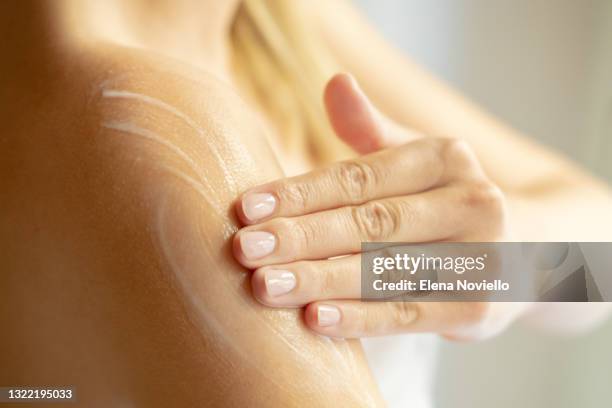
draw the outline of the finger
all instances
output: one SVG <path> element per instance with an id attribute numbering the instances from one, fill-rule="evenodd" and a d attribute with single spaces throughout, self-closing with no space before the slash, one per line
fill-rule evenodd
<path id="1" fill-rule="evenodd" d="M 358 85 L 355 79 L 349 74 L 341 73 L 334 76 L 328 81 L 324 93 L 324 102 L 330 122 L 338 137 L 358 152 L 364 154 L 373 152 L 386 147 L 397 146 L 421 136 L 415 132 L 399 127 L 378 111 Z"/>
<path id="2" fill-rule="evenodd" d="M 462 230 L 470 227 L 471 204 L 467 201 L 461 188 L 453 186 L 429 191 L 415 195 L 373 201 L 357 206 L 346 207 L 290 218 L 276 218 L 257 225 L 245 227 L 238 231 L 234 240 L 235 257 L 243 265 L 250 268 L 301 260 L 320 259 L 360 252 L 362 242 L 427 242 L 445 240 L 459 235 Z"/>
<path id="3" fill-rule="evenodd" d="M 316 332 L 330 337 L 353 338 L 388 335 L 406 333 L 415 333 L 432 332 L 444 334 L 458 331 L 465 332 L 471 327 L 476 327 L 482 324 L 488 317 L 491 303 L 478 302 L 448 302 L 444 303 L 436 302 L 367 302 L 338 300 L 310 303 L 305 310 L 305 320 L 307 325 Z"/>
<path id="4" fill-rule="evenodd" d="M 361 289 L 361 255 L 352 255 L 345 257 L 327 260 L 311 261 L 305 261 L 260 268 L 253 273 L 251 281 L 254 296 L 263 304 L 274 307 L 300 307 L 317 300 L 334 299 L 356 299 L 360 297 Z"/>
<path id="5" fill-rule="evenodd" d="M 449 139 L 421 139 L 397 148 L 374 153 L 355 160 L 337 163 L 329 167 L 298 176 L 279 180 L 252 189 L 243 194 L 236 207 L 239 218 L 246 224 L 252 224 L 274 217 L 290 217 L 343 206 L 359 204 L 379 198 L 416 193 L 440 186 L 460 177 L 474 167 L 470 163 L 476 163 L 473 156 L 464 143 Z"/>

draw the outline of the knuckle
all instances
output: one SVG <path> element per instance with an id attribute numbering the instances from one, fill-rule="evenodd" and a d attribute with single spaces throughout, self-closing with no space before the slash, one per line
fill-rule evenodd
<path id="1" fill-rule="evenodd" d="M 492 212 L 499 213 L 503 210 L 505 200 L 504 195 L 500 188 L 493 183 L 488 181 L 479 181 L 477 182 L 471 182 L 468 187 L 465 198 L 466 204 L 471 207 L 476 207 L 480 209 L 487 209 Z"/>
<path id="2" fill-rule="evenodd" d="M 480 239 L 498 239 L 504 235 L 507 217 L 507 212 L 504 195 L 500 188 L 488 181 L 479 181 L 470 183 L 465 191 L 462 204 L 468 208 L 468 211 L 477 213 L 479 222 L 472 224 L 470 228 L 475 230 Z"/>
<path id="3" fill-rule="evenodd" d="M 352 216 L 354 224 L 356 225 L 363 241 L 383 241 L 393 236 L 399 227 L 401 219 L 400 211 L 396 206 L 389 203 L 377 202 L 373 202 L 352 208 Z"/>
<path id="4" fill-rule="evenodd" d="M 291 243 L 287 245 L 291 245 L 290 251 L 297 256 L 302 256 L 308 251 L 312 244 L 321 240 L 321 236 L 323 235 L 318 223 L 308 222 L 305 218 L 293 220 L 291 219 L 286 219 L 286 229 L 287 233 L 290 237 Z"/>
<path id="5" fill-rule="evenodd" d="M 475 170 L 480 168 L 474 152 L 469 144 L 465 140 L 457 138 L 441 138 L 434 141 L 437 145 L 437 151 L 439 156 L 439 160 L 444 164 L 446 171 L 445 173 L 449 176 L 460 176 L 473 173 Z"/>
<path id="6" fill-rule="evenodd" d="M 310 228 L 300 221 L 289 218 L 280 218 L 269 221 L 269 229 L 277 235 L 281 246 L 282 246 L 284 251 L 288 253 L 299 254 L 305 246 L 312 234 Z"/>
<path id="7" fill-rule="evenodd" d="M 342 282 L 337 274 L 331 271 L 320 270 L 318 273 L 319 275 L 319 282 L 321 294 L 326 297 L 332 295 L 336 292 L 338 288 L 342 286 L 346 282 Z"/>
<path id="8" fill-rule="evenodd" d="M 281 183 L 277 191 L 277 195 L 279 199 L 280 203 L 285 203 L 292 207 L 295 207 L 296 211 L 301 212 L 305 211 L 308 207 L 310 202 L 313 198 L 314 191 L 310 188 L 309 184 L 301 183 L 294 183 L 286 181 Z"/>
<path id="9" fill-rule="evenodd" d="M 348 198 L 353 202 L 358 202 L 369 196 L 374 189 L 377 183 L 378 175 L 377 171 L 370 165 L 359 161 L 348 161 L 337 166 L 337 177 L 340 186 Z"/>
<path id="10" fill-rule="evenodd" d="M 299 270 L 300 274 L 308 279 L 308 293 L 314 297 L 312 298 L 326 298 L 336 286 L 337 282 L 333 274 L 321 267 L 317 261 L 299 261 L 294 264 L 294 269 Z"/>
<path id="11" fill-rule="evenodd" d="M 444 159 L 450 162 L 457 161 L 464 161 L 469 160 L 473 157 L 473 153 L 471 148 L 465 140 L 457 138 L 446 138 L 441 141 L 441 151 L 443 155 Z"/>
<path id="12" fill-rule="evenodd" d="M 362 333 L 377 334 L 384 330 L 384 327 L 381 327 L 385 321 L 385 316 L 380 316 L 379 312 L 374 308 L 365 307 L 361 309 L 359 324 L 360 325 L 359 330 Z"/>
<path id="13" fill-rule="evenodd" d="M 418 308 L 416 303 L 406 302 L 401 301 L 399 302 L 391 302 L 392 307 L 391 314 L 393 323 L 396 327 L 400 328 L 404 328 L 408 327 L 413 324 L 417 320 L 418 316 Z"/>

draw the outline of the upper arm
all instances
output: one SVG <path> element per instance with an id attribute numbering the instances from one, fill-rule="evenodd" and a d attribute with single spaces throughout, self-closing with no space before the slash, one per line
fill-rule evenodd
<path id="1" fill-rule="evenodd" d="M 15 141 L 15 151 L 24 156 L 14 171 L 20 176 L 5 186 L 11 192 L 10 219 L 1 232 L 0 240 L 9 253 L 1 294 L 15 314 L 0 311 L 0 320 L 7 333 L 0 342 L 8 353 L 3 355 L 0 383 L 77 385 L 80 403 L 108 406 L 127 401 L 146 406 L 241 405 L 354 404 L 377 401 L 376 392 L 357 343 L 327 340 L 309 333 L 302 323 L 299 311 L 266 310 L 252 299 L 246 271 L 234 262 L 227 240 L 236 228 L 231 208 L 237 194 L 255 183 L 281 176 L 256 122 L 241 106 L 240 100 L 214 78 L 121 54 L 121 66 L 101 62 L 85 86 L 70 90 L 82 104 L 60 107 L 59 119 L 50 121 L 36 146 Z"/>

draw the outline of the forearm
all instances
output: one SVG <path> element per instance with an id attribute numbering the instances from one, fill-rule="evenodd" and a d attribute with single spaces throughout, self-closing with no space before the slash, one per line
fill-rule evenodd
<path id="1" fill-rule="evenodd" d="M 560 186 L 557 191 L 537 192 L 520 194 L 514 193 L 507 194 L 510 217 L 509 221 L 513 239 L 524 241 L 565 241 L 569 242 L 586 241 L 610 241 L 612 237 L 612 221 L 608 215 L 612 206 L 612 196 L 606 186 L 592 180 L 585 180 L 581 185 L 577 183 Z"/>
<path id="2" fill-rule="evenodd" d="M 354 74 L 366 92 L 383 112 L 399 123 L 429 136 L 445 136 L 465 139 L 471 144 L 488 176 L 503 190 L 507 198 L 510 239 L 524 241 L 609 241 L 612 223 L 608 213 L 612 207 L 612 195 L 608 186 L 561 156 L 537 144 L 489 115 L 388 44 L 348 2 L 340 1 L 320 5 L 335 10 L 318 11 L 317 15 L 322 37 L 327 41 L 342 68 Z M 532 307 L 526 314 L 541 326 L 569 329 L 589 327 L 607 317 L 609 309 L 606 305 L 587 305 L 577 308 L 570 304 L 545 304 Z M 343 16 L 344 24 L 325 18 L 326 15 Z M 558 318 L 567 315 L 570 310 L 574 318 Z"/>

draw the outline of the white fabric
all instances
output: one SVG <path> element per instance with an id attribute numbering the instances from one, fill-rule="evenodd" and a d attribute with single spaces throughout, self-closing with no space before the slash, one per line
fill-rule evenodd
<path id="1" fill-rule="evenodd" d="M 370 366 L 378 383 L 383 396 L 390 408 L 432 408 L 432 390 L 437 350 L 438 336 L 429 334 L 411 334 L 409 335 L 393 336 L 363 339 L 362 343 Z"/>

